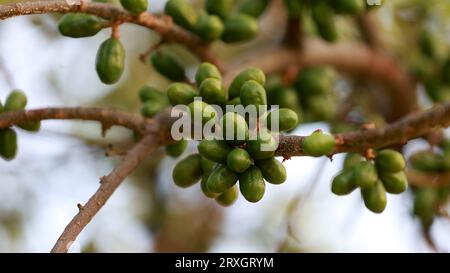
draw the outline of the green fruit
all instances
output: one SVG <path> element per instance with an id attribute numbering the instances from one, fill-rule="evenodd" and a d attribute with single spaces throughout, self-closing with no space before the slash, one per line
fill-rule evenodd
<path id="1" fill-rule="evenodd" d="M 240 148 L 236 148 L 228 154 L 227 159 L 227 167 L 234 172 L 238 173 L 242 173 L 248 169 L 252 163 L 250 156 L 246 150 Z"/>
<path id="2" fill-rule="evenodd" d="M 420 32 L 418 39 L 419 48 L 422 53 L 426 56 L 431 58 L 435 57 L 436 53 L 436 41 L 432 34 L 429 32 L 424 30 Z"/>
<path id="3" fill-rule="evenodd" d="M 274 120 L 274 122 L 278 122 L 278 130 L 279 132 L 284 131 L 288 131 L 293 129 L 297 126 L 298 122 L 298 118 L 297 113 L 290 109 L 285 108 L 281 108 L 281 109 L 276 110 L 269 113 L 267 117 L 267 128 L 272 131 L 272 119 L 276 119 L 274 117 L 278 116 L 278 120 Z"/>
<path id="4" fill-rule="evenodd" d="M 312 133 L 311 135 L 304 138 L 302 144 L 302 148 L 305 154 L 310 156 L 317 157 L 330 154 L 334 150 L 335 140 L 332 135 L 325 134 L 319 130 Z"/>
<path id="5" fill-rule="evenodd" d="M 408 182 L 406 174 L 402 171 L 395 173 L 381 173 L 380 176 L 381 181 L 382 181 L 387 192 L 393 194 L 399 194 L 405 191 L 407 191 L 406 190 L 408 186 Z"/>
<path id="6" fill-rule="evenodd" d="M 201 168 L 204 174 L 208 173 L 212 171 L 216 164 L 216 163 L 208 159 L 203 156 L 201 158 Z"/>
<path id="7" fill-rule="evenodd" d="M 450 88 L 442 83 L 437 81 L 432 80 L 430 81 L 426 81 L 425 84 L 425 90 L 427 94 L 433 102 L 437 102 L 438 103 L 442 102 L 446 102 L 450 100 Z"/>
<path id="8" fill-rule="evenodd" d="M 307 103 L 307 110 L 312 116 L 315 121 L 330 121 L 334 120 L 336 115 L 337 109 L 336 107 L 337 103 L 333 95 L 331 93 L 326 95 L 320 95 L 309 97 Z"/>
<path id="9" fill-rule="evenodd" d="M 360 162 L 364 160 L 364 158 L 361 154 L 357 153 L 348 153 L 345 158 L 344 163 L 344 169 L 350 169 L 357 165 Z"/>
<path id="10" fill-rule="evenodd" d="M 39 130 L 41 126 L 41 122 L 37 121 L 39 122 L 27 122 L 19 124 L 17 125 L 22 129 L 31 132 L 35 132 L 39 131 Z"/>
<path id="11" fill-rule="evenodd" d="M 192 102 L 188 105 L 192 122 L 195 124 L 200 124 L 199 121 L 203 125 L 207 123 L 208 121 L 213 120 L 216 116 L 217 114 L 214 108 L 210 105 L 202 101 L 195 100 L 197 101 Z"/>
<path id="12" fill-rule="evenodd" d="M 173 21 L 178 25 L 188 30 L 192 31 L 194 30 L 199 18 L 198 14 L 195 8 L 189 3 L 184 0 L 169 0 L 165 6 L 165 13 L 172 17 Z"/>
<path id="13" fill-rule="evenodd" d="M 353 178 L 353 171 L 351 170 L 344 170 L 341 172 L 333 179 L 331 189 L 333 193 L 340 196 L 345 195 L 347 195 L 354 191 L 357 187 L 352 178 Z"/>
<path id="14" fill-rule="evenodd" d="M 241 102 L 240 97 L 237 97 L 227 102 L 226 105 L 230 105 L 234 106 L 241 105 Z"/>
<path id="15" fill-rule="evenodd" d="M 240 93 L 240 98 L 241 102 L 244 107 L 251 105 L 255 106 L 257 111 L 258 115 L 265 112 L 261 112 L 260 106 L 267 106 L 267 99 L 266 92 L 263 86 L 256 81 L 252 80 L 248 80 L 244 85 L 242 85 Z"/>
<path id="16" fill-rule="evenodd" d="M 207 186 L 207 182 L 210 175 L 210 173 L 207 174 L 205 174 L 202 176 L 201 185 L 201 189 L 205 196 L 209 198 L 216 198 L 221 195 L 217 193 L 212 193 L 211 190 L 210 192 Z"/>
<path id="17" fill-rule="evenodd" d="M 432 224 L 435 212 L 438 207 L 439 203 L 439 198 L 438 193 L 435 189 L 431 188 L 420 188 L 415 192 L 414 205 L 414 214 L 420 217 L 424 226 L 429 226 Z"/>
<path id="18" fill-rule="evenodd" d="M 243 143 L 248 139 L 249 133 L 249 129 L 247 123 L 243 117 L 235 113 L 228 112 L 220 119 L 219 123 L 221 127 L 222 131 L 222 135 L 225 140 L 230 144 L 235 146 L 239 145 Z"/>
<path id="19" fill-rule="evenodd" d="M 224 19 L 227 17 L 231 10 L 233 6 L 234 2 L 234 0 L 206 0 L 205 3 L 205 8 L 208 13 L 216 15 Z"/>
<path id="20" fill-rule="evenodd" d="M 273 92 L 269 93 L 269 91 L 266 87 L 267 97 L 268 95 L 268 101 L 269 105 L 278 105 L 280 109 L 281 108 L 287 108 L 297 112 L 299 112 L 300 102 L 296 91 L 292 88 L 285 88 L 283 87 L 278 89 Z"/>
<path id="21" fill-rule="evenodd" d="M 272 158 L 260 161 L 259 162 L 258 160 L 256 164 L 261 171 L 265 180 L 270 183 L 273 184 L 281 184 L 285 182 L 287 178 L 286 170 L 283 164 L 279 161 L 272 157 Z"/>
<path id="22" fill-rule="evenodd" d="M 185 73 L 184 69 L 172 56 L 167 53 L 160 50 L 155 50 L 151 55 L 151 62 L 154 68 L 161 74 L 167 78 L 173 81 L 183 81 L 185 78 Z"/>
<path id="23" fill-rule="evenodd" d="M 337 13 L 347 14 L 354 15 L 358 15 L 362 13 L 366 10 L 366 1 L 362 0 L 333 0 L 335 1 L 331 1 L 333 7 Z"/>
<path id="24" fill-rule="evenodd" d="M 378 179 L 377 169 L 373 163 L 366 161 L 362 161 L 355 165 L 355 166 L 353 170 L 353 177 L 352 179 L 355 184 L 363 189 L 372 187 L 373 185 L 377 183 Z"/>
<path id="25" fill-rule="evenodd" d="M 167 94 L 169 101 L 172 106 L 181 105 L 188 105 L 192 102 L 193 102 L 195 97 L 199 96 L 199 95 L 198 91 L 194 89 L 195 88 L 190 85 L 185 83 L 174 83 L 169 86 L 167 90 Z"/>
<path id="26" fill-rule="evenodd" d="M 193 154 L 179 161 L 174 168 L 172 174 L 173 179 L 176 185 L 180 187 L 185 188 L 192 186 L 200 180 L 202 175 L 201 164 L 200 162 L 202 157 L 198 154 Z"/>
<path id="27" fill-rule="evenodd" d="M 102 20 L 97 16 L 79 13 L 69 13 L 62 16 L 59 22 L 58 28 L 60 33 L 65 36 L 75 38 L 87 37 L 96 35 L 103 27 Z"/>
<path id="28" fill-rule="evenodd" d="M 261 69 L 257 68 L 249 68 L 239 73 L 234 79 L 230 85 L 228 92 L 229 92 L 229 99 L 233 99 L 240 96 L 240 92 L 242 87 L 247 81 L 252 80 L 253 80 L 264 86 L 266 79 L 264 72 Z"/>
<path id="29" fill-rule="evenodd" d="M 224 30 L 221 39 L 226 43 L 233 43 L 248 40 L 256 36 L 259 28 L 257 20 L 253 17 L 247 15 L 241 14 L 235 14 L 227 18 L 224 23 Z"/>
<path id="30" fill-rule="evenodd" d="M 134 14 L 139 14 L 143 12 L 147 11 L 148 7 L 148 0 L 120 0 L 121 5 L 128 11 Z"/>
<path id="31" fill-rule="evenodd" d="M 125 50 L 119 39 L 111 38 L 105 41 L 101 44 L 96 57 L 96 70 L 99 77 L 102 82 L 106 84 L 113 84 L 117 82 L 121 77 L 123 73 L 125 65 Z"/>
<path id="32" fill-rule="evenodd" d="M 338 36 L 336 26 L 334 20 L 334 11 L 327 4 L 322 1 L 315 1 L 312 5 L 312 18 L 316 26 L 318 32 L 321 37 L 325 40 L 329 42 L 333 42 L 337 40 Z"/>
<path id="33" fill-rule="evenodd" d="M 226 104 L 227 99 L 227 95 L 222 83 L 219 79 L 212 78 L 208 78 L 203 81 L 199 88 L 200 95 L 204 101 L 210 104 L 218 105 L 221 106 Z"/>
<path id="34" fill-rule="evenodd" d="M 375 213 L 379 213 L 383 212 L 386 206 L 387 202 L 386 192 L 383 185 L 381 181 L 379 181 L 370 187 L 365 189 L 361 189 L 362 194 L 365 205 L 368 209 Z"/>
<path id="35" fill-rule="evenodd" d="M 434 152 L 428 151 L 421 151 L 412 155 L 410 158 L 411 165 L 414 169 L 425 172 L 441 172 L 446 171 L 446 168 L 444 159 L 442 155 L 433 153 Z"/>
<path id="36" fill-rule="evenodd" d="M 211 173 L 208 179 L 207 183 L 207 187 L 211 193 L 223 193 L 225 192 L 236 184 L 238 179 L 238 175 L 230 170 L 224 165 L 220 165 L 214 169 Z"/>
<path id="37" fill-rule="evenodd" d="M 225 141 L 219 140 L 213 139 L 215 140 L 207 140 L 205 139 L 201 141 L 197 147 L 200 154 L 207 159 L 211 160 L 212 161 L 225 164 L 227 162 L 227 158 L 228 154 L 232 151 L 232 149 Z"/>
<path id="38" fill-rule="evenodd" d="M 15 131 L 13 129 L 9 128 L 3 128 L 5 129 L 0 129 L 0 156 L 4 158 L 6 160 L 11 160 L 15 158 L 17 151 L 17 135 Z"/>
<path id="39" fill-rule="evenodd" d="M 402 154 L 396 151 L 388 149 L 379 152 L 376 156 L 375 162 L 378 169 L 378 171 L 383 172 L 396 173 L 401 171 L 405 168 L 406 164 L 406 163 Z"/>
<path id="40" fill-rule="evenodd" d="M 243 173 L 239 175 L 239 185 L 240 191 L 244 197 L 247 201 L 255 203 L 261 200 L 264 195 L 265 191 L 265 182 L 262 174 L 260 169 L 256 166 L 252 166 L 247 170 Z"/>
<path id="41" fill-rule="evenodd" d="M 21 110 L 25 109 L 25 107 L 27 103 L 27 98 L 25 94 L 21 91 L 17 90 L 13 90 L 8 96 L 5 102 L 4 109 L 3 109 L 5 112 Z"/>
<path id="42" fill-rule="evenodd" d="M 202 15 L 196 26 L 196 33 L 197 33 L 199 37 L 206 41 L 212 41 L 216 40 L 220 38 L 224 30 L 224 25 L 220 18 L 218 16 L 212 15 L 204 15 L 203 17 Z"/>
<path id="43" fill-rule="evenodd" d="M 270 133 L 265 131 L 263 131 L 258 133 L 256 140 L 248 140 L 246 149 L 253 158 L 257 160 L 261 160 L 268 159 L 274 156 L 275 152 L 278 147 L 278 143 Z"/>
<path id="44" fill-rule="evenodd" d="M 299 75 L 294 84 L 296 88 L 299 92 L 300 96 L 305 97 L 313 96 L 318 95 L 324 95 L 332 91 L 334 77 L 334 73 L 330 69 L 326 67 L 314 67 L 300 71 Z"/>
<path id="45" fill-rule="evenodd" d="M 235 203 L 238 197 L 238 190 L 237 186 L 233 186 L 233 187 L 227 190 L 227 191 L 216 198 L 217 203 L 223 206 L 230 206 Z"/>
<path id="46" fill-rule="evenodd" d="M 239 13 L 244 14 L 257 18 L 264 12 L 268 5 L 269 1 L 270 0 L 244 0 L 240 6 L 239 5 L 238 11 Z"/>
<path id="47" fill-rule="evenodd" d="M 166 102 L 156 101 L 147 101 L 142 105 L 141 112 L 142 116 L 146 117 L 151 118 L 155 116 L 159 113 L 165 108 L 166 108 L 167 104 Z"/>
<path id="48" fill-rule="evenodd" d="M 195 77 L 195 81 L 198 87 L 203 83 L 203 81 L 209 78 L 213 78 L 218 80 L 222 80 L 222 77 L 220 72 L 216 66 L 210 63 L 205 62 L 201 64 L 200 64 L 197 70 Z"/>
<path id="49" fill-rule="evenodd" d="M 186 150 L 188 143 L 188 141 L 184 139 L 177 141 L 176 142 L 165 146 L 165 148 L 166 154 L 167 154 L 172 157 L 178 157 Z"/>
<path id="50" fill-rule="evenodd" d="M 149 86 L 143 86 L 139 91 L 139 97 L 141 101 L 141 102 L 152 101 L 167 101 L 167 97 L 166 94 L 165 94 L 156 88 Z"/>

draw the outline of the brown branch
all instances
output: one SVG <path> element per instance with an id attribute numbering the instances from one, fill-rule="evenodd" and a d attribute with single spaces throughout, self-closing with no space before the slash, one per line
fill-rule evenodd
<path id="1" fill-rule="evenodd" d="M 0 114 L 0 128 L 5 128 L 9 126 L 26 122 L 33 122 L 51 119 L 55 119 L 72 120 L 70 119 L 80 120 L 97 121 L 102 123 L 103 127 L 107 128 L 113 125 L 123 126 L 140 133 L 144 132 L 150 121 L 139 115 L 111 109 L 90 107 L 76 107 L 72 108 L 47 108 L 32 110 L 9 112 L 7 112 Z"/>
<path id="2" fill-rule="evenodd" d="M 435 187 L 437 188 L 446 187 L 450 185 L 450 172 L 436 173 L 427 173 L 414 170 L 408 170 L 407 172 L 408 180 L 409 184 L 413 185 L 417 187 Z"/>
<path id="3" fill-rule="evenodd" d="M 387 147 L 399 144 L 405 144 L 409 140 L 420 137 L 437 127 L 448 127 L 450 123 L 450 102 L 436 106 L 424 112 L 411 114 L 398 121 L 391 124 L 383 128 L 375 128 L 335 135 L 337 145 L 335 149 L 329 156 L 339 153 L 352 152 L 358 152 L 363 153 L 370 148 L 374 149 Z M 294 156 L 300 156 L 304 155 L 301 146 L 304 137 L 298 136 L 285 136 L 280 139 L 280 143 L 277 155 L 287 158 Z"/>
<path id="4" fill-rule="evenodd" d="M 354 75 L 367 77 L 375 81 L 378 81 L 393 90 L 390 93 L 394 112 L 389 118 L 390 121 L 396 120 L 407 114 L 417 110 L 417 104 L 415 96 L 415 85 L 411 80 L 406 70 L 401 67 L 392 59 L 381 52 L 374 51 L 369 47 L 357 44 L 328 44 L 315 39 L 305 39 L 303 46 L 303 50 L 300 52 L 286 48 L 271 47 L 260 50 L 244 58 L 241 57 L 227 64 L 226 71 L 230 71 L 225 78 L 225 83 L 229 84 L 238 72 L 250 66 L 258 67 L 267 73 L 271 73 L 278 72 L 294 64 L 298 65 L 302 68 L 320 65 L 330 65 L 341 71 Z"/>
<path id="5" fill-rule="evenodd" d="M 374 18 L 374 13 L 366 13 L 356 17 L 356 22 L 360 32 L 363 39 L 368 45 L 374 49 L 379 49 L 382 47 L 382 43 L 381 39 L 379 35 L 379 31 L 377 30 L 378 26 L 377 25 L 376 18 Z"/>
<path id="6" fill-rule="evenodd" d="M 173 42 L 183 44 L 199 57 L 201 60 L 213 63 L 220 67 L 221 65 L 217 57 L 212 54 L 209 49 L 209 45 L 204 43 L 201 39 L 187 31 L 173 24 L 171 18 L 167 16 L 156 17 L 146 12 L 137 15 L 133 15 L 121 8 L 117 6 L 109 4 L 93 2 L 84 2 L 78 1 L 74 4 L 70 4 L 64 0 L 39 0 L 37 1 L 32 1 L 4 4 L 0 5 L 0 18 L 1 20 L 16 16 L 25 15 L 49 13 L 68 13 L 81 12 L 98 16 L 107 20 L 131 23 L 149 28 L 159 33 L 165 42 Z"/>

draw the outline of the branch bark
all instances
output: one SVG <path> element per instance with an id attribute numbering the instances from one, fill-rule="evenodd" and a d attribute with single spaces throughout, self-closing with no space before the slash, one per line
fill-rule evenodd
<path id="1" fill-rule="evenodd" d="M 2 20 L 13 17 L 23 15 L 50 13 L 75 13 L 80 12 L 95 15 L 107 20 L 131 23 L 151 29 L 159 33 L 165 42 L 173 42 L 183 44 L 199 57 L 201 60 L 213 63 L 221 67 L 219 60 L 210 52 L 208 44 L 203 42 L 200 38 L 181 28 L 174 24 L 169 16 L 162 16 L 158 17 L 146 12 L 138 15 L 133 15 L 121 8 L 110 4 L 91 2 L 82 2 L 78 0 L 73 4 L 69 4 L 70 1 L 62 0 L 40 0 L 5 4 L 0 5 L 0 19 Z"/>

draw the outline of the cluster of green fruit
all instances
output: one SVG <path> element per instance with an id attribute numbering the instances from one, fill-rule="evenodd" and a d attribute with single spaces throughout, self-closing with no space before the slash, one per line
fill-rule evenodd
<path id="1" fill-rule="evenodd" d="M 412 168 L 422 172 L 439 173 L 446 172 L 450 171 L 450 140 L 444 140 L 440 145 L 440 149 L 419 151 L 413 154 L 409 159 Z"/>
<path id="2" fill-rule="evenodd" d="M 205 0 L 204 10 L 197 9 L 185 0 L 169 0 L 166 4 L 165 9 L 165 13 L 173 18 L 173 21 L 178 25 L 196 34 L 204 40 L 209 42 L 220 39 L 226 43 L 232 43 L 244 41 L 253 38 L 258 32 L 258 24 L 257 19 L 264 11 L 268 4 L 269 0 L 245 0 L 235 7 L 235 0 Z"/>
<path id="3" fill-rule="evenodd" d="M 125 50 L 122 44 L 118 38 L 112 37 L 102 43 L 99 48 L 96 59 L 96 71 L 101 81 L 106 84 L 113 84 L 119 81 L 123 73 L 125 65 Z M 79 38 L 94 36 L 102 29 L 111 26 L 111 23 L 97 16 L 81 13 L 68 13 L 61 18 L 58 27 L 61 34 L 68 37 Z M 135 15 L 147 11 L 148 5 L 148 0 L 120 0 L 121 5 L 127 10 Z M 96 1 L 99 2 L 110 2 L 108 1 Z"/>
<path id="4" fill-rule="evenodd" d="M 0 128 L 0 155 L 3 159 L 7 160 L 11 160 L 15 158 L 17 151 L 17 134 L 13 128 Z M 4 105 L 0 104 L 0 113 L 6 112 L 10 112 L 25 109 L 27 102 L 27 98 L 23 92 L 17 90 L 13 90 L 8 96 L 6 100 Z M 40 128 L 40 122 L 25 122 L 27 123 L 17 124 L 18 127 L 27 131 L 34 132 L 38 131 Z"/>
<path id="5" fill-rule="evenodd" d="M 383 1 L 353 0 L 316 0 L 312 1 L 300 0 L 285 0 L 285 4 L 291 17 L 300 17 L 301 13 L 306 13 L 310 14 L 319 35 L 325 40 L 332 43 L 338 39 L 338 34 L 334 17 L 337 15 L 352 15 L 354 16 L 359 15 L 371 9 L 381 5 Z"/>
<path id="6" fill-rule="evenodd" d="M 337 195 L 345 195 L 349 194 L 359 187 L 366 207 L 373 212 L 380 213 L 384 211 L 387 203 L 386 192 L 393 194 L 398 194 L 403 192 L 407 189 L 408 183 L 404 169 L 406 164 L 402 154 L 393 150 L 386 149 L 378 152 L 374 161 L 369 161 L 359 154 L 352 153 L 348 154 L 344 162 L 344 169 L 333 179 L 332 186 L 332 192 Z"/>
<path id="7" fill-rule="evenodd" d="M 413 212 L 421 221 L 422 225 L 426 230 L 430 227 L 433 222 L 434 218 L 439 212 L 440 207 L 447 204 L 449 199 L 450 191 L 450 187 L 446 187 L 436 188 L 429 188 L 427 187 L 414 189 L 414 205 Z"/>
<path id="8" fill-rule="evenodd" d="M 280 76 L 276 75 L 269 77 L 266 86 L 269 105 L 279 105 L 279 107 L 288 108 L 298 113 L 302 112 L 303 122 L 328 121 L 333 121 L 336 115 L 337 101 L 337 97 L 333 87 L 336 76 L 335 71 L 328 67 L 319 66 L 302 70 L 298 75 L 297 78 L 292 86 L 285 86 Z"/>

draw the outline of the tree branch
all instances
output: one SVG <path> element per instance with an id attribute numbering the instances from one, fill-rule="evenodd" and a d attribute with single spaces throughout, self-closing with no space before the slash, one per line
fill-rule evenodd
<path id="1" fill-rule="evenodd" d="M 93 2 L 84 2 L 83 6 L 79 0 L 73 4 L 69 4 L 70 1 L 60 0 L 40 0 L 5 4 L 0 5 L 0 19 L 3 20 L 14 16 L 49 13 L 75 13 L 80 12 L 95 15 L 107 20 L 125 22 L 143 26 L 159 33 L 165 42 L 173 42 L 183 44 L 199 57 L 201 60 L 213 63 L 220 67 L 221 65 L 217 57 L 212 54 L 209 49 L 209 45 L 203 42 L 200 38 L 181 28 L 174 24 L 169 16 L 165 16 L 157 17 L 145 12 L 136 16 L 129 13 L 120 7 L 109 4 Z"/>

